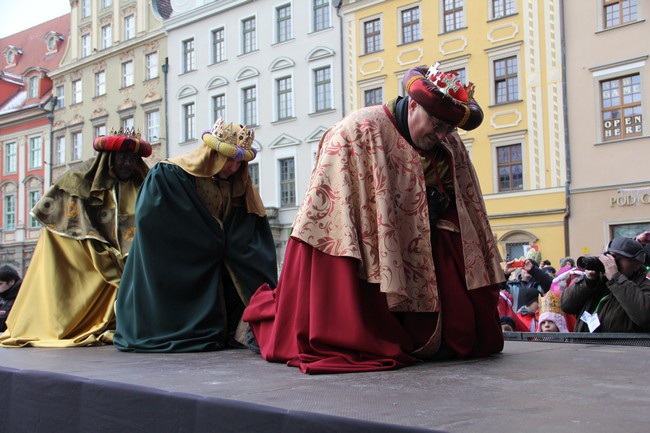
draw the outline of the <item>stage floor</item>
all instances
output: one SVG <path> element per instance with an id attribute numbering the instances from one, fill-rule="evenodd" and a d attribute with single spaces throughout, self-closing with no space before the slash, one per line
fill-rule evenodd
<path id="1" fill-rule="evenodd" d="M 6 374 L 46 376 L 51 373 L 67 375 L 93 382 L 152 388 L 164 393 L 222 399 L 288 410 L 410 427 L 460 433 L 485 432 L 647 432 L 649 427 L 650 387 L 647 380 L 650 369 L 650 348 L 637 347 L 507 341 L 503 353 L 486 359 L 427 363 L 387 372 L 308 376 L 282 364 L 269 363 L 246 349 L 217 352 L 184 354 L 145 354 L 121 353 L 111 346 L 69 349 L 0 348 L 0 369 Z M 12 408 L 16 403 L 16 389 L 11 396 L 5 387 L 0 393 L 5 398 L 12 398 Z M 21 400 L 29 400 L 28 385 L 23 385 Z M 30 401 L 21 401 L 21 408 L 30 413 Z M 39 411 L 32 410 L 32 416 L 39 417 Z"/>

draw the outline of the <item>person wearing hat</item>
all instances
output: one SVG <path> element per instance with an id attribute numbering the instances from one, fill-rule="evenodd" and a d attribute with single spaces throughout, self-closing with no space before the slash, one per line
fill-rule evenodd
<path id="1" fill-rule="evenodd" d="M 564 312 L 575 315 L 577 319 L 575 332 L 650 332 L 650 280 L 646 275 L 645 263 L 647 254 L 642 244 L 631 238 L 618 237 L 611 240 L 605 252 L 598 257 L 604 268 L 604 272 L 592 270 L 584 270 L 584 277 L 565 289 L 561 298 L 561 307 Z"/>
<path id="2" fill-rule="evenodd" d="M 467 151 L 455 128 L 471 130 L 482 124 L 483 112 L 473 97 L 473 85 L 463 86 L 455 73 L 442 73 L 435 66 L 411 68 L 403 77 L 407 94 L 377 106 L 366 107 L 351 113 L 330 128 L 321 139 L 307 192 L 295 219 L 278 286 L 260 286 L 243 315 L 250 324 L 265 360 L 287 363 L 305 373 L 336 373 L 396 369 L 415 363 L 420 359 L 485 356 L 502 351 L 503 339 L 497 309 L 500 282 L 504 281 L 500 255 L 490 228 L 478 180 Z"/>
<path id="3" fill-rule="evenodd" d="M 111 135 L 98 137 L 92 142 L 97 155 L 64 173 L 35 205 L 30 214 L 46 228 L 41 233 L 20 291 L 7 320 L 7 329 L 0 337 L 3 346 L 65 347 L 110 344 L 115 326 L 114 303 L 123 269 L 135 232 L 134 206 L 139 188 L 149 170 L 143 159 L 151 155 L 152 149 L 150 144 L 132 131 L 121 130 Z"/>
<path id="4" fill-rule="evenodd" d="M 7 330 L 6 329 L 6 320 L 12 308 L 19 291 L 22 284 L 22 279 L 14 268 L 8 265 L 2 265 L 0 268 L 0 332 Z"/>
<path id="5" fill-rule="evenodd" d="M 264 283 L 275 284 L 277 280 L 277 265 L 274 241 L 264 206 L 249 177 L 248 162 L 255 158 L 254 133 L 243 126 L 218 119 L 212 129 L 203 132 L 201 144 L 194 151 L 156 164 L 145 179 L 136 206 L 136 235 L 120 286 L 116 304 L 117 326 L 113 345 L 123 352 L 189 352 L 219 350 L 248 344 L 246 328 L 240 320 L 243 311 L 255 289 Z"/>

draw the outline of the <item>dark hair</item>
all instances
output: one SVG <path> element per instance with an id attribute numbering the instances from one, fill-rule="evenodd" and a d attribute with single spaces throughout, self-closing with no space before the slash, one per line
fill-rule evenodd
<path id="1" fill-rule="evenodd" d="M 574 259 L 570 257 L 565 257 L 560 260 L 560 267 L 564 267 L 568 265 L 568 266 L 575 267 L 576 264 L 575 263 Z"/>
<path id="2" fill-rule="evenodd" d="M 12 267 L 8 265 L 4 265 L 0 266 L 0 281 L 2 281 L 7 282 L 12 280 L 16 281 L 20 281 L 20 277 L 17 271 Z"/>
<path id="3" fill-rule="evenodd" d="M 500 324 L 502 325 L 506 324 L 511 326 L 514 330 L 516 326 L 514 320 L 514 319 L 509 316 L 500 316 Z"/>
<path id="4" fill-rule="evenodd" d="M 551 261 L 547 259 L 544 260 L 540 263 L 545 266 L 549 266 L 551 265 Z"/>

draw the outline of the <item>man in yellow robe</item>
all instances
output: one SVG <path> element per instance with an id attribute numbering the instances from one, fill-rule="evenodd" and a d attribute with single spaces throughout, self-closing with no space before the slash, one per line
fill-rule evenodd
<path id="1" fill-rule="evenodd" d="M 98 155 L 65 172 L 30 212 L 44 227 L 18 297 L 7 319 L 7 329 L 0 337 L 2 347 L 66 347 L 96 345 L 111 342 L 115 326 L 114 303 L 125 263 L 135 232 L 134 205 L 139 188 L 149 169 L 142 158 L 151 155 L 152 150 L 150 144 L 131 133 L 121 132 L 115 135 L 97 137 L 92 144 Z"/>

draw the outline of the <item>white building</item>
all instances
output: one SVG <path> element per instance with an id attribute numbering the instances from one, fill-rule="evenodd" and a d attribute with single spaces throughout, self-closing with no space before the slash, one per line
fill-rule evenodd
<path id="1" fill-rule="evenodd" d="M 202 131 L 210 129 L 217 118 L 222 117 L 228 122 L 242 123 L 255 130 L 258 156 L 248 167 L 268 211 L 276 242 L 278 256 L 281 262 L 294 218 L 308 185 L 316 150 L 322 134 L 344 115 L 343 110 L 340 20 L 337 14 L 336 0 L 222 0 L 207 2 L 200 0 L 175 1 L 153 4 L 170 17 L 164 21 L 169 47 L 167 96 L 168 130 L 166 135 L 169 157 L 193 151 L 199 145 Z"/>

